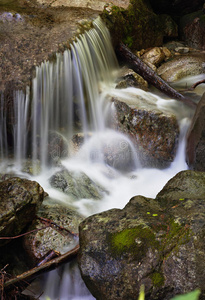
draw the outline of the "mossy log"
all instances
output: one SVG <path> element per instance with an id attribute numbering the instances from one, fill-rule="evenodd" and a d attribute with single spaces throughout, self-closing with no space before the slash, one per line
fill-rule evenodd
<path id="1" fill-rule="evenodd" d="M 166 82 L 159 76 L 147 65 L 138 57 L 131 52 L 131 50 L 122 43 L 119 43 L 117 47 L 116 48 L 116 54 L 119 60 L 120 60 L 130 68 L 144 78 L 148 83 L 152 85 L 165 94 L 170 97 L 180 101 L 191 107 L 196 107 L 196 103 L 195 103 L 190 99 L 184 96 L 178 92 L 174 89 Z"/>

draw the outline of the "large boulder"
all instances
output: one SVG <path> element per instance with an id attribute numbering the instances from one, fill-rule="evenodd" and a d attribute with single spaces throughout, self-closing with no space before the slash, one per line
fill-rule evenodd
<path id="1" fill-rule="evenodd" d="M 189 54 L 191 55 L 183 55 L 176 57 L 173 59 L 164 63 L 158 68 L 157 72 L 162 78 L 163 79 L 168 82 L 173 82 L 178 80 L 184 77 L 192 75 L 192 76 L 197 75 L 198 75 L 205 72 L 204 57 L 203 55 L 199 55 L 197 54 L 193 55 Z"/>
<path id="2" fill-rule="evenodd" d="M 142 166 L 163 168 L 168 166 L 174 160 L 178 144 L 179 132 L 179 126 L 176 117 L 170 113 L 160 111 L 157 107 L 154 98 L 152 102 L 139 95 L 125 100 L 117 98 L 112 99 L 115 105 L 116 112 L 114 124 L 115 129 L 129 136 L 135 146 L 137 152 Z"/>
<path id="3" fill-rule="evenodd" d="M 79 264 L 82 276 L 88 288 L 96 299 L 137 299 L 141 284 L 145 286 L 145 295 L 148 300 L 160 299 L 167 300 L 178 294 L 182 294 L 197 288 L 201 289 L 201 299 L 205 299 L 205 290 L 204 286 L 205 268 L 204 236 L 205 232 L 205 173 L 190 171 L 184 171 L 179 173 L 169 181 L 155 199 L 151 199 L 140 196 L 133 197 L 123 210 L 113 209 L 89 217 L 80 224 L 79 231 L 80 243 Z"/>
<path id="4" fill-rule="evenodd" d="M 42 202 L 44 198 L 44 190 L 37 182 L 19 178 L 12 178 L 7 180 L 0 182 L 0 196 L 1 200 L 0 205 L 0 236 L 10 237 L 20 234 L 27 224 L 29 224 L 35 216 L 38 209 Z M 4 245 L 7 240 L 0 240 L 0 246 Z"/>
<path id="5" fill-rule="evenodd" d="M 187 163 L 190 168 L 199 171 L 205 171 L 205 95 L 204 93 L 198 105 L 187 135 L 186 157 L 186 159 Z"/>

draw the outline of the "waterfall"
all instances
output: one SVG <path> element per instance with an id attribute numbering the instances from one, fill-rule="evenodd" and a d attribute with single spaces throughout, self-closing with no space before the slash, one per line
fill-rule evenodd
<path id="1" fill-rule="evenodd" d="M 71 139 L 76 129 L 84 133 L 85 137 L 89 130 L 96 131 L 104 128 L 103 105 L 99 111 L 99 108 L 96 104 L 100 99 L 100 95 L 99 91 L 102 85 L 107 85 L 113 81 L 114 76 L 113 72 L 117 69 L 117 61 L 111 43 L 108 30 L 103 24 L 99 17 L 93 23 L 93 27 L 87 32 L 78 36 L 71 46 L 71 50 L 66 50 L 62 53 L 57 53 L 53 62 L 46 61 L 36 68 L 36 76 L 32 81 L 31 92 L 28 87 L 25 95 L 23 91 L 16 91 L 14 94 L 14 111 L 12 112 L 15 121 L 13 126 L 12 139 L 14 162 L 20 166 L 22 161 L 28 157 L 32 158 L 34 165 L 37 160 L 41 160 L 42 169 L 49 165 L 49 154 L 50 132 L 56 132 L 61 133 L 65 136 L 67 140 Z M 1 157 L 8 157 L 7 117 L 4 112 L 4 100 L 2 95 L 0 100 L 1 102 L 1 121 L 0 126 L 1 134 L 0 145 Z"/>

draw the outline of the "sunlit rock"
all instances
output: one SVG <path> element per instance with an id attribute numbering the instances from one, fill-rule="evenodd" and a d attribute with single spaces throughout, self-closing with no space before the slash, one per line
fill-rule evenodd
<path id="1" fill-rule="evenodd" d="M 32 221 L 39 207 L 43 200 L 44 196 L 44 191 L 42 187 L 36 182 L 25 179 L 15 178 L 11 178 L 0 183 L 0 196 L 1 200 L 0 207 L 0 236 L 14 236 L 20 234 L 27 224 Z M 10 240 L 0 241 L 0 245 L 1 245 Z"/>
<path id="2" fill-rule="evenodd" d="M 146 299 L 170 299 L 176 295 L 188 292 L 197 288 L 201 289 L 201 294 L 204 295 L 205 258 L 204 247 L 205 210 L 204 206 L 205 196 L 205 174 L 200 172 L 185 171 L 179 173 L 169 181 L 155 199 L 147 198 L 140 196 L 133 197 L 123 209 L 112 209 L 90 217 L 86 219 L 80 224 L 79 231 L 80 242 L 79 265 L 83 279 L 94 297 L 98 299 L 116 299 L 120 296 L 120 300 L 136 299 L 139 293 L 140 286 L 144 285 Z"/>
<path id="3" fill-rule="evenodd" d="M 141 57 L 144 62 L 146 63 L 147 61 L 153 64 L 154 65 L 159 65 L 165 58 L 165 54 L 161 48 L 159 47 L 155 47 L 145 53 L 142 57 Z"/>
<path id="4" fill-rule="evenodd" d="M 187 76 L 192 75 L 197 75 L 205 72 L 204 60 L 203 56 L 191 55 L 187 56 L 181 56 L 174 58 L 174 59 L 163 64 L 158 68 L 157 72 L 162 78 L 163 79 L 168 82 L 173 82 Z"/>

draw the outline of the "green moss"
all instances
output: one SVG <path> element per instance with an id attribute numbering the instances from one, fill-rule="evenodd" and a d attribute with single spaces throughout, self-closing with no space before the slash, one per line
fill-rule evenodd
<path id="1" fill-rule="evenodd" d="M 150 277 L 152 281 L 153 286 L 155 287 L 159 287 L 163 286 L 164 282 L 165 282 L 165 278 L 164 277 L 161 273 L 157 272 L 153 272 L 155 273 L 152 273 Z"/>
<path id="2" fill-rule="evenodd" d="M 143 227 L 140 225 L 134 228 L 128 228 L 116 233 L 110 234 L 108 238 L 111 252 L 115 255 L 118 256 L 130 254 L 136 259 L 139 260 L 144 254 L 149 247 L 154 248 L 158 248 L 159 244 L 157 240 L 156 242 L 155 235 L 151 229 L 147 227 Z"/>
<path id="3" fill-rule="evenodd" d="M 158 16 L 153 12 L 149 5 L 148 1 L 136 0 L 132 0 L 127 10 L 114 6 L 112 8 L 109 12 L 105 9 L 101 15 L 102 18 L 110 30 L 114 45 L 118 44 L 119 41 L 123 41 L 127 46 L 134 49 L 138 49 L 145 48 L 162 43 L 163 35 L 163 27 L 160 21 Z M 150 27 L 152 29 L 150 32 Z"/>

